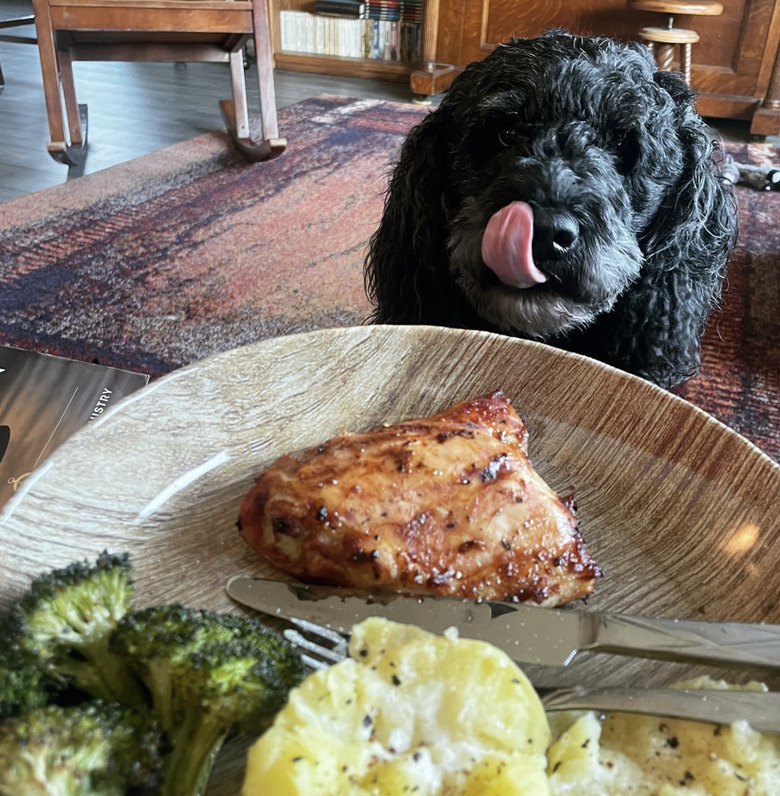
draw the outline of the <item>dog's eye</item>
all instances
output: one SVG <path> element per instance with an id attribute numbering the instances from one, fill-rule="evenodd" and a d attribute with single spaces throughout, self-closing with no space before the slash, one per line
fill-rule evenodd
<path id="1" fill-rule="evenodd" d="M 517 141 L 518 135 L 518 131 L 516 126 L 508 124 L 504 124 L 498 128 L 497 137 L 501 145 L 505 147 L 508 147 L 512 145 Z"/>

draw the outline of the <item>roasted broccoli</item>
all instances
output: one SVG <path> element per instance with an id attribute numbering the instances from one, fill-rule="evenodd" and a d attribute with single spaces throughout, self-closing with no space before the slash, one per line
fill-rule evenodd
<path id="1" fill-rule="evenodd" d="M 131 611 L 132 583 L 129 557 L 102 553 L 93 566 L 84 561 L 39 576 L 13 606 L 0 632 L 0 721 L 7 716 L 0 732 L 0 796 L 47 794 L 89 796 L 133 796 L 153 792 L 162 796 L 201 796 L 218 752 L 230 729 L 258 733 L 265 729 L 304 674 L 302 662 L 295 649 L 254 619 L 173 605 Z M 64 696 L 83 700 L 86 693 L 95 699 L 76 707 L 65 707 Z M 145 714 L 156 715 L 157 726 L 149 729 Z M 38 770 L 45 785 L 34 785 Z M 44 706 L 54 695 L 60 704 Z M 63 780 L 59 791 L 52 783 L 59 777 Z"/>
<path id="2" fill-rule="evenodd" d="M 38 657 L 32 653 L 23 649 L 13 640 L 0 633 L 0 720 L 43 706 L 48 703 L 56 690 L 39 665 Z"/>
<path id="3" fill-rule="evenodd" d="M 304 671 L 300 656 L 284 639 L 266 629 L 255 619 L 190 608 L 175 603 L 129 613 L 120 620 L 111 638 L 110 650 L 124 658 L 135 669 L 151 694 L 154 707 L 172 747 L 166 759 L 163 796 L 190 796 L 203 792 L 217 753 L 230 729 L 258 732 L 264 729 L 286 701 L 289 690 L 300 682 Z"/>
<path id="4" fill-rule="evenodd" d="M 50 678 L 61 685 L 72 685 L 109 702 L 117 701 L 129 705 L 142 704 L 146 698 L 143 688 L 121 659 L 108 652 L 108 637 L 119 619 L 129 610 L 132 596 L 131 566 L 127 555 L 118 556 L 103 552 L 94 565 L 81 561 L 43 574 L 33 581 L 27 592 L 12 606 L 8 619 L 7 635 L 10 643 L 37 660 L 37 666 Z"/>
<path id="5" fill-rule="evenodd" d="M 161 733 L 157 720 L 150 711 L 143 711 L 95 700 L 81 705 L 65 707 L 53 705 L 38 708 L 0 723 L 0 795 L 5 796 L 153 796 L 159 793 L 162 777 Z"/>

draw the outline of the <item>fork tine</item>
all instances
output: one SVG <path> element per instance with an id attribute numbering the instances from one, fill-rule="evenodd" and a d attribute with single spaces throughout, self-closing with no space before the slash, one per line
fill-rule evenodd
<path id="1" fill-rule="evenodd" d="M 347 640 L 335 631 L 305 620 L 294 619 L 290 622 L 300 629 L 287 628 L 283 632 L 283 636 L 298 648 L 301 653 L 301 657 L 305 665 L 312 669 L 322 669 L 339 662 L 347 657 Z M 303 631 L 315 637 L 317 641 L 307 637 L 299 631 Z M 330 647 L 317 642 L 320 640 L 324 640 Z"/>
<path id="2" fill-rule="evenodd" d="M 307 668 L 317 671 L 329 668 L 331 664 L 328 662 L 317 659 L 310 656 L 305 653 L 301 652 L 300 656 L 303 663 Z"/>
<path id="3" fill-rule="evenodd" d="M 304 665 L 315 670 L 328 668 L 332 662 L 319 658 L 315 658 L 305 652 L 313 646 L 318 653 L 319 649 L 315 645 L 309 642 L 299 633 L 295 630 L 289 629 L 284 629 L 283 634 L 284 638 L 297 647 Z"/>
<path id="4" fill-rule="evenodd" d="M 338 651 L 323 647 L 308 639 L 296 630 L 292 629 L 286 629 L 282 632 L 286 639 L 303 650 L 315 654 L 332 663 L 336 663 L 344 659 L 345 656 Z"/>
<path id="5" fill-rule="evenodd" d="M 289 621 L 301 630 L 323 638 L 331 642 L 335 648 L 339 648 L 344 647 L 344 655 L 346 655 L 346 640 L 339 632 L 307 620 L 292 617 Z"/>

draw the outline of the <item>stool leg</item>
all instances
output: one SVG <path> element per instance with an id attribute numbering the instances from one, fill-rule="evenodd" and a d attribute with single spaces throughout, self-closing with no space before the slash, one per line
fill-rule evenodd
<path id="1" fill-rule="evenodd" d="M 663 71 L 670 71 L 673 58 L 673 45 L 663 44 L 658 49 L 658 60 L 659 68 Z"/>
<path id="2" fill-rule="evenodd" d="M 681 69 L 686 83 L 690 86 L 691 78 L 691 43 L 683 43 L 681 46 Z"/>

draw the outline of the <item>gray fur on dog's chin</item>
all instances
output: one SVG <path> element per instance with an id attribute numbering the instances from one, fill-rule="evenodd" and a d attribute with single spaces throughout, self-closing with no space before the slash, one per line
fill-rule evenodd
<path id="1" fill-rule="evenodd" d="M 553 32 L 535 39 L 514 39 L 457 77 L 442 104 L 409 133 L 390 182 L 382 220 L 370 244 L 365 273 L 367 291 L 376 308 L 372 320 L 385 323 L 418 323 L 490 329 L 537 339 L 585 353 L 668 387 L 695 374 L 700 366 L 700 338 L 717 300 L 738 229 L 732 188 L 719 177 L 707 128 L 695 112 L 693 93 L 678 74 L 659 72 L 644 45 Z M 505 286 L 482 259 L 482 241 L 490 218 L 518 201 L 534 213 L 534 264 L 547 280 L 524 288 Z M 563 253 L 536 244 L 537 220 L 564 212 L 577 233 Z"/>

